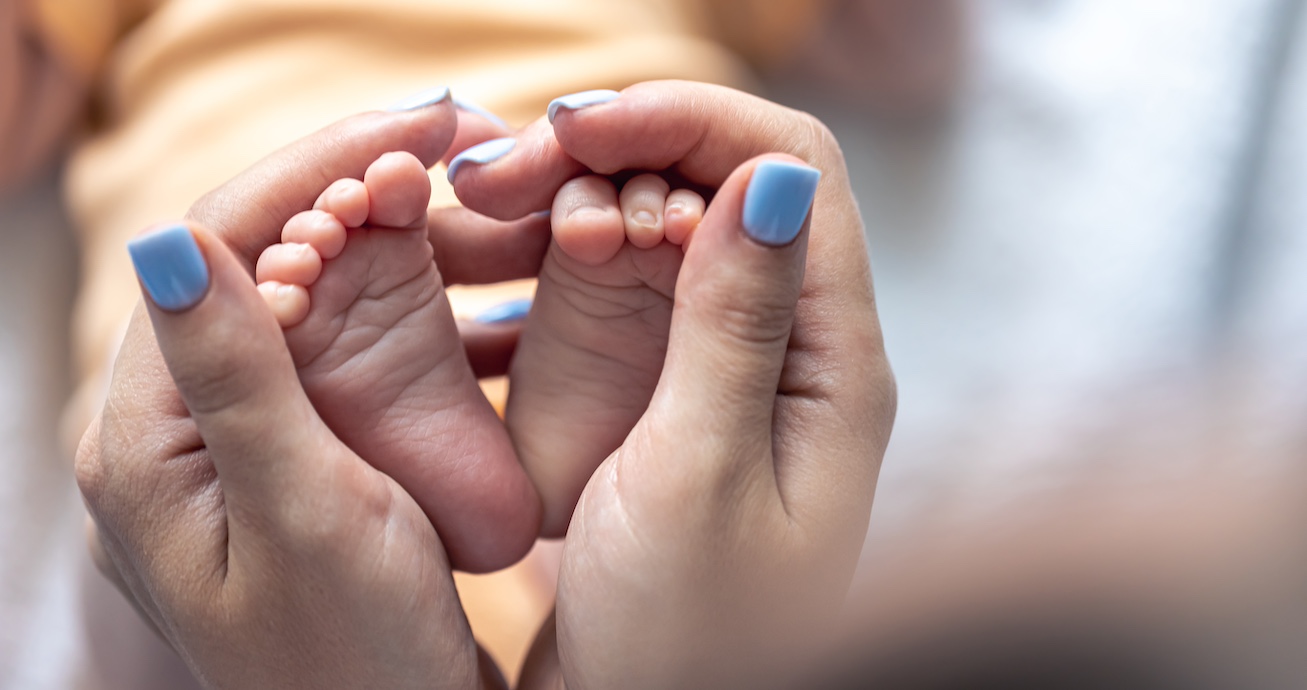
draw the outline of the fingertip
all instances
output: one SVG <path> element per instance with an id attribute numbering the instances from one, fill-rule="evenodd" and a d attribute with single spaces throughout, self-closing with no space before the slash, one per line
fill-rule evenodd
<path id="1" fill-rule="evenodd" d="M 208 262 L 195 233 L 186 224 L 173 224 L 151 228 L 129 242 L 127 248 L 144 293 L 152 304 L 165 312 L 179 312 L 188 310 L 203 300 L 209 289 L 210 273 Z"/>
<path id="2" fill-rule="evenodd" d="M 455 96 L 453 100 L 454 104 L 458 110 L 477 116 L 488 122 L 496 128 L 505 132 L 510 132 L 511 128 L 507 122 L 491 111 L 481 106 L 475 102 L 464 97 L 459 97 Z"/>
<path id="3" fill-rule="evenodd" d="M 547 116 L 549 123 L 554 123 L 560 112 L 571 112 L 611 102 L 618 99 L 622 94 L 617 91 L 606 89 L 596 89 L 570 94 L 556 98 L 548 105 Z"/>
<path id="4" fill-rule="evenodd" d="M 821 177 L 820 171 L 803 163 L 780 159 L 768 159 L 757 162 L 745 194 L 741 220 L 747 235 L 755 241 L 766 246 L 783 246 L 793 242 L 802 230 L 809 216 Z"/>
<path id="5" fill-rule="evenodd" d="M 509 137 L 504 137 L 483 142 L 471 147 L 460 153 L 450 161 L 447 171 L 447 180 L 452 184 L 456 182 L 459 171 L 466 165 L 482 166 L 488 165 L 510 153 L 517 146 L 517 139 Z"/>
<path id="6" fill-rule="evenodd" d="M 437 86 L 420 91 L 404 98 L 387 107 L 386 111 L 392 113 L 411 112 L 425 109 L 432 106 L 443 103 L 451 97 L 451 90 L 445 86 Z"/>

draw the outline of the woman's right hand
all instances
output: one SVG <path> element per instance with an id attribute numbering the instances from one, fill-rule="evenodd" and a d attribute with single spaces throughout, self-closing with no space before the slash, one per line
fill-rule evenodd
<path id="1" fill-rule="evenodd" d="M 251 280 L 253 261 L 297 209 L 307 208 L 329 180 L 360 175 L 370 162 L 386 151 L 410 151 L 429 166 L 439 160 L 454 138 L 456 115 L 449 102 L 407 113 L 370 113 L 345 120 L 274 154 L 193 206 L 187 224 L 139 239 L 137 267 L 144 280 L 190 287 L 169 312 L 150 301 L 135 314 L 115 365 L 108 400 L 77 451 L 77 479 L 94 522 L 91 544 L 98 565 L 181 656 L 207 688 L 501 688 L 503 679 L 473 641 L 439 537 L 415 502 L 391 479 L 376 471 L 335 437 L 305 397 L 279 328 Z M 513 226 L 499 226 L 504 255 L 497 256 L 469 233 L 442 234 L 437 252 L 457 282 L 504 279 L 530 273 L 539 262 L 523 255 L 544 250 L 540 241 L 513 241 Z"/>
<path id="2" fill-rule="evenodd" d="M 571 99 L 573 106 L 524 130 L 509 153 L 487 164 L 460 167 L 455 188 L 466 205 L 489 215 L 510 219 L 546 207 L 562 183 L 586 170 L 608 175 L 634 170 L 665 171 L 716 193 L 686 250 L 677 281 L 665 364 L 651 403 L 624 441 L 590 476 L 565 537 L 555 619 L 547 623 L 524 671 L 523 688 L 677 688 L 768 687 L 805 658 L 840 608 L 864 540 L 876 481 L 895 413 L 896 394 L 878 323 L 863 227 L 838 144 L 822 124 L 805 114 L 723 87 L 681 82 L 651 82 L 608 94 Z"/>

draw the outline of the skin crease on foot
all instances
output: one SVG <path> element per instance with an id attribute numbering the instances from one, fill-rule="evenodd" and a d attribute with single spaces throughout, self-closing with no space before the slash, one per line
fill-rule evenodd
<path id="1" fill-rule="evenodd" d="M 424 165 L 407 153 L 388 153 L 375 160 L 361 180 L 341 179 L 326 187 L 313 207 L 293 216 L 283 227 L 281 243 L 268 246 L 255 266 L 259 290 L 285 331 L 285 338 L 308 396 L 333 431 L 377 468 L 393 477 L 417 500 L 437 528 L 455 567 L 479 573 L 504 567 L 523 557 L 538 533 L 539 499 L 516 457 L 504 427 L 478 387 L 461 342 L 426 233 L 430 185 Z"/>
<path id="2" fill-rule="evenodd" d="M 608 179 L 597 176 L 580 177 L 564 185 L 555 198 L 552 220 L 554 241 L 536 300 L 536 311 L 551 316 L 531 328 L 517 350 L 528 369 L 515 382 L 509 421 L 516 445 L 545 505 L 545 536 L 561 535 L 588 476 L 623 439 L 643 411 L 662 368 L 671 305 L 669 299 L 682 255 L 706 209 L 703 197 L 689 189 L 673 189 L 658 175 L 645 174 L 628 181 L 619 191 Z M 325 191 L 314 209 L 295 216 L 285 227 L 282 244 L 268 248 L 258 262 L 259 289 L 284 328 L 295 328 L 307 318 L 311 307 L 309 288 L 344 249 L 347 229 L 363 225 L 378 206 L 369 202 L 369 187 L 358 180 L 339 180 Z M 554 404 L 524 409 L 519 404 L 542 395 L 554 399 Z M 603 352 L 637 353 L 632 359 L 602 357 Z M 613 379 L 631 384 L 614 389 L 607 384 Z M 533 366 L 538 360 L 557 363 L 550 367 Z M 377 165 L 393 165 L 383 158 Z"/>

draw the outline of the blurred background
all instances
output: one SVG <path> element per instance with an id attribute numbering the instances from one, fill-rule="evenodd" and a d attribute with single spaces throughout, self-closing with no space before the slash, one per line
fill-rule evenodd
<path id="1" fill-rule="evenodd" d="M 843 145 L 867 229 L 882 321 L 900 392 L 899 417 L 885 462 L 850 618 L 849 647 L 830 664 L 847 688 L 872 677 L 886 687 L 1125 687 L 1302 688 L 1307 632 L 1307 566 L 1302 517 L 1307 420 L 1307 22 L 1300 0 L 926 0 L 535 2 L 483 0 L 472 10 L 457 2 L 57 2 L 3 0 L 0 119 L 9 165 L 0 213 L 0 625 L 0 688 L 185 688 L 185 672 L 88 563 L 70 453 L 98 403 L 120 324 L 137 295 L 122 245 L 140 226 L 181 214 L 192 201 L 266 153 L 335 119 L 441 82 L 520 126 L 539 116 L 554 95 L 663 77 L 694 78 L 740 86 L 824 119 Z M 497 643 L 503 656 L 525 642 L 511 630 Z M 12 66 L 35 57 L 49 61 L 28 72 Z"/>

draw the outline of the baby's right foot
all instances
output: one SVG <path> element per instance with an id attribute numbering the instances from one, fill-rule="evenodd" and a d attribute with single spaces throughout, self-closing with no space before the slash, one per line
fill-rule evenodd
<path id="1" fill-rule="evenodd" d="M 685 246 L 704 213 L 705 199 L 690 190 L 672 190 L 660 176 L 642 175 L 625 184 L 620 195 L 609 180 L 595 176 L 572 179 L 557 194 L 552 212 L 554 239 L 542 266 L 536 297 L 513 361 L 506 420 L 522 462 L 540 492 L 544 508 L 543 536 L 562 536 L 578 499 L 593 470 L 621 444 L 648 406 L 662 370 L 672 311 L 672 297 Z"/>
<path id="2" fill-rule="evenodd" d="M 529 550 L 539 529 L 539 499 L 516 457 L 505 428 L 481 392 L 469 367 L 427 236 L 426 216 L 431 187 L 424 166 L 410 154 L 394 153 L 382 156 L 370 166 L 363 180 L 339 180 L 324 191 L 314 209 L 293 217 L 283 229 L 283 244 L 270 246 L 259 260 L 256 272 L 262 292 L 285 329 L 285 338 L 308 396 L 333 431 L 366 460 L 398 482 L 419 503 L 436 528 L 455 568 L 477 572 L 495 570 L 515 562 Z"/>

